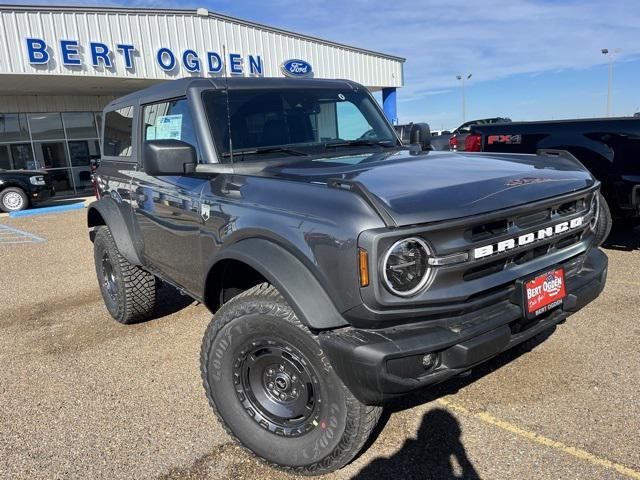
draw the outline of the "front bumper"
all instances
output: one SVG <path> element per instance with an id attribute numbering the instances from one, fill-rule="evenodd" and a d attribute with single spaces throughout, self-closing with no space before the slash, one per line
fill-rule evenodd
<path id="1" fill-rule="evenodd" d="M 434 325 L 427 321 L 383 329 L 374 330 L 347 328 L 320 333 L 320 343 L 330 359 L 334 369 L 353 394 L 362 402 L 372 405 L 379 404 L 386 400 L 447 379 L 465 371 L 532 337 L 567 318 L 596 298 L 605 286 L 608 261 L 602 250 L 593 249 L 584 255 L 582 267 L 578 272 L 566 279 L 567 296 L 562 307 L 531 321 L 524 320 L 521 307 L 515 295 L 509 300 L 505 300 L 464 315 L 447 319 L 448 326 L 441 323 Z M 425 372 L 421 359 L 428 353 L 438 353 L 438 361 L 435 367 Z"/>
<path id="2" fill-rule="evenodd" d="M 53 186 L 46 185 L 44 186 L 32 186 L 32 187 L 29 193 L 29 197 L 32 204 L 37 204 L 45 201 L 56 195 Z"/>

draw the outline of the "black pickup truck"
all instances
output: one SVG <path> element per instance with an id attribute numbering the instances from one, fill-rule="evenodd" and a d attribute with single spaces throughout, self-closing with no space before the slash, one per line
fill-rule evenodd
<path id="1" fill-rule="evenodd" d="M 40 202 L 48 200 L 55 192 L 49 174 L 43 171 L 33 170 L 6 170 L 0 169 L 0 210 L 7 213 L 23 210 Z"/>
<path id="2" fill-rule="evenodd" d="M 504 123 L 492 125 L 474 125 L 466 142 L 466 151 L 478 151 L 502 153 L 535 153 L 541 150 L 563 150 L 572 153 L 601 183 L 601 191 L 615 220 L 636 224 L 640 219 L 640 117 L 595 119 Z"/>
<path id="3" fill-rule="evenodd" d="M 209 79 L 191 78 L 161 84 L 115 100 L 104 109 L 103 156 L 95 174 L 99 199 L 87 209 L 98 282 L 108 311 L 121 324 L 150 319 L 164 283 L 203 303 L 214 314 L 201 348 L 201 372 L 208 401 L 224 427 L 241 445 L 274 466 L 301 474 L 322 474 L 344 466 L 360 451 L 378 420 L 383 402 L 456 376 L 559 323 L 597 297 L 605 285 L 608 259 L 595 243 L 598 221 L 598 181 L 576 160 L 520 155 L 468 155 L 404 147 L 371 94 L 359 84 L 341 80 L 250 78 Z M 413 140 L 430 138 L 419 124 L 412 129 Z"/>

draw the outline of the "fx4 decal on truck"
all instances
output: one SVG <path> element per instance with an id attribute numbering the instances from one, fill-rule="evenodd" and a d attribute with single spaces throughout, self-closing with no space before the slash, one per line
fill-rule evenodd
<path id="1" fill-rule="evenodd" d="M 522 136 L 518 134 L 516 135 L 489 135 L 486 142 L 490 145 L 497 143 L 510 144 L 521 144 L 522 140 Z"/>

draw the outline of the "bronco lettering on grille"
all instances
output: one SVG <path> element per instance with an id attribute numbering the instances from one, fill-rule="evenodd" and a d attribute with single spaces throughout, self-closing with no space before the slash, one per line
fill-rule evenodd
<path id="1" fill-rule="evenodd" d="M 486 257 L 513 249 L 531 244 L 535 242 L 556 236 L 574 229 L 580 228 L 584 223 L 584 217 L 579 217 L 571 220 L 562 222 L 552 226 L 541 229 L 535 232 L 528 233 L 492 244 L 477 248 L 473 250 L 473 258 L 478 259 Z"/>

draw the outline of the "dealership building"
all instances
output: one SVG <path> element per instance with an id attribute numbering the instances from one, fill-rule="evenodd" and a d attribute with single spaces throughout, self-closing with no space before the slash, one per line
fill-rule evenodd
<path id="1" fill-rule="evenodd" d="M 201 8 L 194 10 L 27 6 L 0 6 L 0 169 L 46 169 L 52 176 L 59 195 L 79 193 L 90 189 L 89 161 L 100 156 L 101 110 L 111 99 L 156 83 L 183 77 L 207 77 L 230 76 L 343 78 L 361 83 L 373 92 L 381 92 L 384 111 L 392 122 L 396 122 L 396 89 L 403 86 L 403 58 L 396 57 L 214 13 Z"/>

